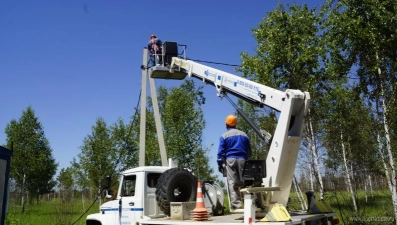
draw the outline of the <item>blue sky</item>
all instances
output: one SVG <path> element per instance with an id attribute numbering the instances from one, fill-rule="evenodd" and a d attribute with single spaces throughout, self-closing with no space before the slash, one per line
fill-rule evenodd
<path id="1" fill-rule="evenodd" d="M 53 156 L 62 168 L 70 166 L 70 161 L 79 154 L 84 137 L 91 133 L 91 129 L 98 117 L 103 117 L 110 126 L 120 117 L 128 123 L 133 114 L 141 86 L 141 78 L 142 50 L 153 32 L 162 40 L 174 41 L 187 45 L 187 54 L 189 58 L 236 64 L 241 64 L 239 53 L 244 52 L 255 53 L 256 45 L 251 30 L 260 23 L 267 12 L 272 11 L 277 4 L 278 0 L 224 1 L 183 1 L 179 0 L 157 1 L 122 0 L 116 1 L 103 0 L 53 1 L 47 0 L 27 1 L 3 0 L 0 5 L 0 145 L 5 143 L 5 126 L 13 119 L 18 119 L 25 108 L 31 105 L 42 124 L 53 151 Z M 204 131 L 204 145 L 210 148 L 211 165 L 215 166 L 218 139 L 225 130 L 224 121 L 225 117 L 234 111 L 226 99 L 220 101 L 212 85 L 204 88 L 207 101 L 203 108 L 207 125 Z M 170 87 L 179 85 L 182 81 L 157 80 L 155 84 Z M 215 68 L 237 74 L 233 67 L 211 65 Z M 285 1 L 281 3 L 307 3 L 312 6 L 323 1 Z M 198 80 L 197 84 L 202 85 Z"/>

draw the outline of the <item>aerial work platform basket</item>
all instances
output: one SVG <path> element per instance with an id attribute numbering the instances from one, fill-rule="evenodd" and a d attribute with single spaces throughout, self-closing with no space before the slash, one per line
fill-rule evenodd
<path id="1" fill-rule="evenodd" d="M 162 46 L 162 54 L 158 54 L 154 56 L 156 58 L 156 62 L 160 62 L 155 64 L 153 67 L 148 68 L 149 75 L 151 78 L 162 79 L 166 79 L 181 80 L 185 79 L 187 73 L 183 71 L 178 71 L 171 68 L 170 67 L 172 60 L 173 57 L 177 57 L 181 54 L 178 53 L 178 46 L 177 42 L 173 42 L 165 41 Z M 183 54 L 184 54 L 186 45 L 185 47 L 184 45 Z"/>
<path id="2" fill-rule="evenodd" d="M 148 69 L 149 73 L 149 75 L 151 78 L 160 79 L 164 79 L 181 80 L 185 79 L 186 75 L 187 75 L 185 72 L 177 71 L 170 72 L 170 70 L 169 66 L 160 65 L 158 66 L 154 66 Z"/>

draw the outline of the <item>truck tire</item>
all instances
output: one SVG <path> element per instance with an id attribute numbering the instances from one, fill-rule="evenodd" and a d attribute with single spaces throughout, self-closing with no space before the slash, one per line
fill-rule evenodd
<path id="1" fill-rule="evenodd" d="M 197 186 L 197 179 L 188 171 L 184 169 L 180 168 L 171 168 L 163 173 L 158 180 L 156 187 L 156 198 L 158 206 L 162 210 L 165 215 L 170 216 L 170 202 L 188 202 L 196 200 Z"/>

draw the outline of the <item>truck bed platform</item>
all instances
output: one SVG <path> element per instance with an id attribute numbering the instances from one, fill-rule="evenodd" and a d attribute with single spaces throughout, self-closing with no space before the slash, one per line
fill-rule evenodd
<path id="1" fill-rule="evenodd" d="M 145 225 L 149 225 L 153 224 L 162 225 L 170 225 L 183 224 L 196 225 L 205 224 L 209 225 L 210 224 L 214 224 L 231 225 L 240 224 L 244 222 L 244 214 L 227 214 L 229 215 L 217 216 L 210 216 L 208 220 L 204 221 L 186 220 L 172 220 L 170 217 L 154 219 L 144 220 L 140 220 L 138 224 Z M 313 214 L 309 214 L 301 212 L 294 213 L 290 213 L 292 220 L 284 222 L 263 222 L 259 221 L 263 218 L 256 218 L 251 224 L 272 225 L 284 225 L 299 224 L 301 225 L 308 221 L 321 220 L 326 220 L 336 215 L 335 213 Z"/>

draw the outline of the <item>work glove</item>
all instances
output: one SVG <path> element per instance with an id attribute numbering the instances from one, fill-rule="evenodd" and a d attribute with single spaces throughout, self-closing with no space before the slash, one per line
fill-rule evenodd
<path id="1" fill-rule="evenodd" d="M 223 165 L 218 165 L 218 171 L 223 174 L 224 170 Z"/>
<path id="2" fill-rule="evenodd" d="M 222 173 L 224 172 L 224 165 L 225 159 L 223 158 L 219 158 L 218 160 L 217 158 L 218 170 L 221 174 Z"/>

